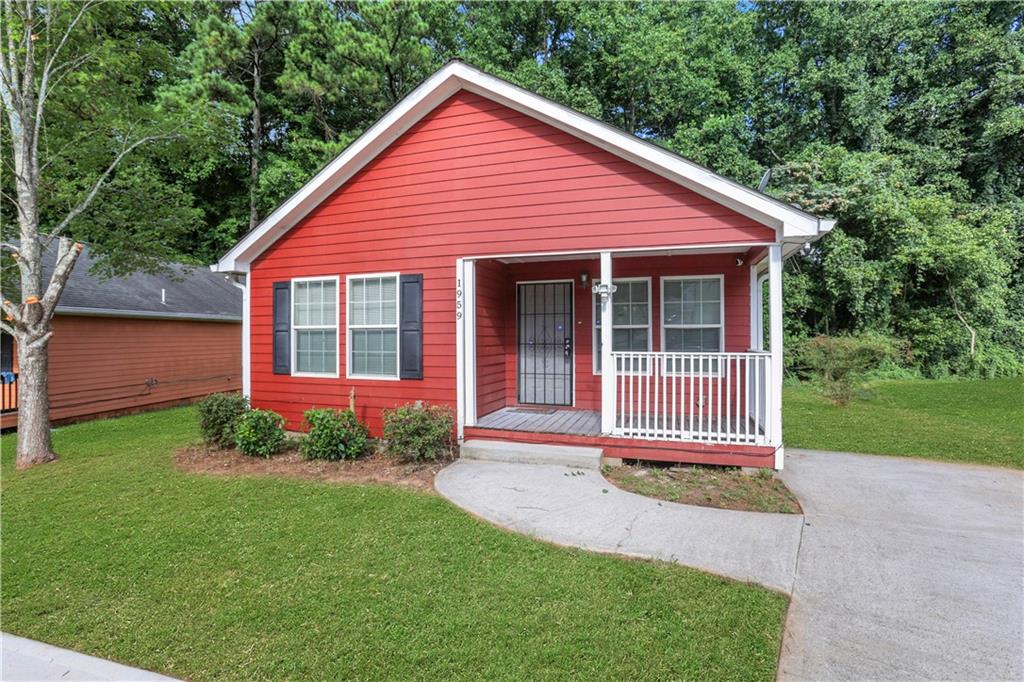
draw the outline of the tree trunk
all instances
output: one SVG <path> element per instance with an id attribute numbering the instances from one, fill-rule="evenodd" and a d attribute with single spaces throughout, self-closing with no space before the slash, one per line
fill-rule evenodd
<path id="1" fill-rule="evenodd" d="M 262 135 L 261 106 L 261 59 L 259 49 L 254 51 L 253 66 L 252 105 L 250 149 L 250 180 L 249 184 L 250 200 L 250 209 L 249 230 L 254 229 L 259 222 L 258 197 L 258 187 L 260 172 L 260 162 Z"/>
<path id="2" fill-rule="evenodd" d="M 24 468 L 51 461 L 58 458 L 52 449 L 49 414 L 48 375 L 48 339 L 41 344 L 19 339 L 18 350 L 19 364 L 18 387 L 18 429 L 16 463 L 16 468 Z"/>

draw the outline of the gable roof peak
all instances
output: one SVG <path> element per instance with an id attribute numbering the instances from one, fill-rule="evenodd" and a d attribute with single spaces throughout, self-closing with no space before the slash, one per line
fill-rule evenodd
<path id="1" fill-rule="evenodd" d="M 411 91 L 301 188 L 237 243 L 217 264 L 217 269 L 224 272 L 245 272 L 255 258 L 399 137 L 440 104 L 460 90 L 467 90 L 539 120 L 683 186 L 775 230 L 779 241 L 812 241 L 831 229 L 835 221 L 822 219 L 727 178 L 661 147 L 490 74 L 454 57 Z"/>

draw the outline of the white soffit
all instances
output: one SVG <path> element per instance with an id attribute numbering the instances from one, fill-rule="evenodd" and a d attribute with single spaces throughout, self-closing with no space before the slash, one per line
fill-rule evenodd
<path id="1" fill-rule="evenodd" d="M 458 61 L 453 61 L 434 73 L 397 104 L 308 182 L 237 243 L 217 264 L 216 269 L 225 272 L 246 272 L 250 262 L 380 153 L 431 111 L 459 90 L 464 89 L 538 119 L 689 189 L 775 230 L 780 239 L 809 241 L 817 238 L 833 227 L 834 221 L 824 220 L 718 175 L 669 151 Z"/>

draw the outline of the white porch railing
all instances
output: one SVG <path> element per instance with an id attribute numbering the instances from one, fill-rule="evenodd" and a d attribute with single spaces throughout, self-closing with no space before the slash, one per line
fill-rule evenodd
<path id="1" fill-rule="evenodd" d="M 615 406 L 614 435 L 643 439 L 767 445 L 773 441 L 768 418 L 772 386 L 770 352 L 715 353 L 615 352 L 611 354 L 615 371 Z"/>

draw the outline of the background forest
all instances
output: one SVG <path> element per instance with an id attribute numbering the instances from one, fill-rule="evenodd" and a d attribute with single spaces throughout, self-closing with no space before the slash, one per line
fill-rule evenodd
<path id="1" fill-rule="evenodd" d="M 154 134 L 157 140 L 126 157 L 90 208 L 70 228 L 76 238 L 93 243 L 108 272 L 155 267 L 162 258 L 210 263 L 432 71 L 454 56 L 650 140 L 752 186 L 770 169 L 767 192 L 816 213 L 837 217 L 838 229 L 786 265 L 786 331 L 792 343 L 818 334 L 893 337 L 909 350 L 900 363 L 910 372 L 991 376 L 1024 374 L 1024 3 L 736 2 L 683 3 L 491 2 L 265 2 L 236 3 L 109 3 L 93 8 L 74 37 L 86 58 L 67 71 L 49 96 L 40 155 L 46 157 L 41 199 L 44 230 L 105 166 L 127 135 Z M 5 235 L 14 222 L 13 205 L 4 200 L 0 213 Z M 13 182 L 6 167 L 0 186 L 9 196 Z"/>

